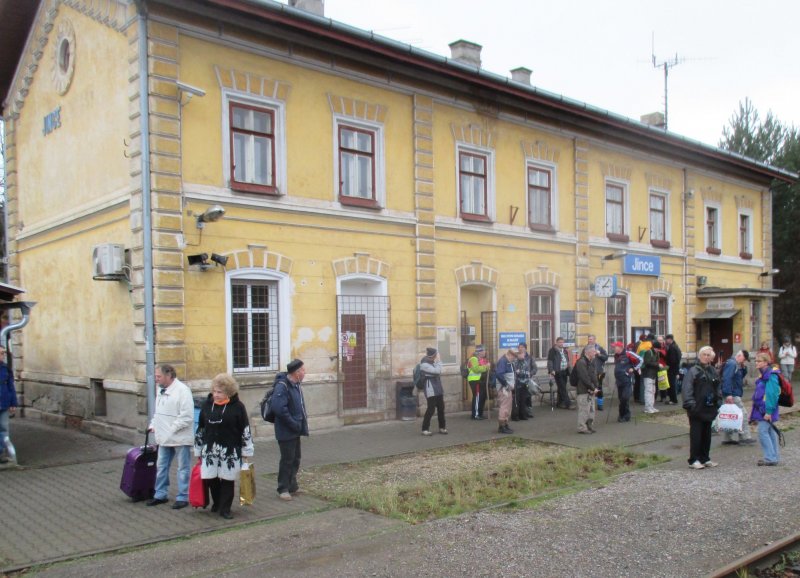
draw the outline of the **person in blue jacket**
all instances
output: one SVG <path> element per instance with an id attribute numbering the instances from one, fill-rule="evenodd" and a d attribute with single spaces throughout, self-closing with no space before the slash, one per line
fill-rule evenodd
<path id="1" fill-rule="evenodd" d="M 747 368 L 746 364 L 749 360 L 749 353 L 745 350 L 739 350 L 735 356 L 728 359 L 723 366 L 722 371 L 722 375 L 721 390 L 727 404 L 735 404 L 744 412 L 744 407 L 742 403 L 743 389 L 744 379 L 747 373 Z M 730 432 L 725 432 L 725 438 L 722 442 L 723 445 L 734 445 L 743 444 L 747 445 L 755 443 L 751 435 L 750 429 L 748 424 L 743 424 L 742 432 L 737 434 Z M 733 438 L 734 434 L 738 436 L 738 440 Z"/>
<path id="2" fill-rule="evenodd" d="M 6 452 L 6 438 L 9 437 L 9 418 L 15 414 L 18 403 L 13 376 L 6 363 L 6 349 L 0 346 L 0 463 L 6 463 L 10 460 L 4 453 Z"/>
<path id="3" fill-rule="evenodd" d="M 297 358 L 288 363 L 286 373 L 279 373 L 276 377 L 273 395 L 271 401 L 271 408 L 275 415 L 275 436 L 280 449 L 280 456 L 277 491 L 281 500 L 293 500 L 292 495 L 298 492 L 297 474 L 299 469 L 301 457 L 301 436 L 309 436 L 307 416 L 301 384 L 305 374 L 304 362 Z"/>
<path id="4" fill-rule="evenodd" d="M 756 381 L 755 391 L 752 397 L 753 404 L 750 417 L 750 422 L 756 422 L 758 434 L 764 457 L 758 461 L 758 466 L 776 466 L 779 462 L 779 439 L 773 425 L 779 420 L 779 413 L 778 400 L 780 393 L 780 384 L 775 371 L 771 368 L 768 354 L 759 352 L 756 356 L 756 368 L 760 373 L 760 377 Z"/>

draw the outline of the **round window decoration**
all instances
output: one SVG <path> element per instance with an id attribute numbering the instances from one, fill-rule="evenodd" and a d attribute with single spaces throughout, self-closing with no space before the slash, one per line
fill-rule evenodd
<path id="1" fill-rule="evenodd" d="M 56 34 L 55 48 L 53 61 L 52 74 L 54 84 L 57 91 L 60 95 L 64 95 L 69 89 L 74 74 L 75 62 L 75 34 L 73 26 L 69 20 L 63 20 L 58 26 Z"/>

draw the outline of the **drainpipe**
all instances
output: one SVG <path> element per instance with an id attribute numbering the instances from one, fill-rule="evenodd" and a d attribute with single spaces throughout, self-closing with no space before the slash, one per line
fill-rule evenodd
<path id="1" fill-rule="evenodd" d="M 0 309 L 6 310 L 13 309 L 20 309 L 22 314 L 22 319 L 16 323 L 7 325 L 0 330 L 0 342 L 7 352 L 7 362 L 8 370 L 13 376 L 13 356 L 10 349 L 10 338 L 11 332 L 22 328 L 28 324 L 30 317 L 30 311 L 36 302 L 21 301 L 23 302 L 17 302 L 7 303 L 0 305 Z M 21 384 L 20 395 L 23 401 L 19 408 L 19 413 L 20 417 L 24 417 L 24 380 Z"/>
<path id="2" fill-rule="evenodd" d="M 145 0 L 136 0 L 138 34 L 139 81 L 140 119 L 142 175 L 142 219 L 143 241 L 143 273 L 145 328 L 146 389 L 148 424 L 153 416 L 155 402 L 155 362 L 154 339 L 155 335 L 154 318 L 152 244 L 150 153 L 149 140 L 149 101 L 147 35 L 147 16 Z"/>

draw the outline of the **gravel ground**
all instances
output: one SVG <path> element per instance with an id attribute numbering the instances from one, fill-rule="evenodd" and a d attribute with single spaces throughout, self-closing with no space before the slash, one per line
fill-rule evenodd
<path id="1" fill-rule="evenodd" d="M 776 539 L 797 531 L 800 518 L 800 486 L 796 482 L 796 466 L 800 458 L 795 431 L 788 433 L 782 456 L 783 466 L 771 468 L 755 466 L 760 453 L 758 446 L 716 452 L 713 457 L 722 463 L 718 468 L 693 471 L 680 460 L 652 471 L 627 473 L 605 488 L 585 491 L 550 501 L 531 511 L 486 511 L 419 525 L 396 534 L 369 542 L 368 555 L 351 555 L 362 550 L 352 543 L 337 557 L 327 550 L 324 575 L 361 576 L 466 576 L 684 577 L 701 576 Z M 317 575 L 314 554 L 283 565 L 282 575 Z"/>

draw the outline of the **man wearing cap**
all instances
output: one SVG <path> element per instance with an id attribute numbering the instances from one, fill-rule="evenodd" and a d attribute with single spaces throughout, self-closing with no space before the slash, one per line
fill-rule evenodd
<path id="1" fill-rule="evenodd" d="M 599 388 L 596 370 L 593 360 L 597 353 L 597 349 L 592 345 L 587 345 L 584 349 L 581 357 L 577 360 L 573 369 L 577 375 L 577 392 L 576 396 L 578 408 L 578 433 L 583 434 L 595 433 L 593 426 L 595 414 L 595 397 Z"/>
<path id="2" fill-rule="evenodd" d="M 592 334 L 589 334 L 587 340 L 587 345 L 592 346 L 596 349 L 597 353 L 594 357 L 593 362 L 597 376 L 599 385 L 596 397 L 597 409 L 601 411 L 603 410 L 603 383 L 605 375 L 605 364 L 609 357 L 607 352 L 600 344 L 596 342 L 596 335 Z"/>
<path id="3" fill-rule="evenodd" d="M 498 429 L 499 433 L 508 434 L 513 433 L 513 430 L 507 425 L 511 414 L 515 384 L 515 377 L 513 364 L 517 357 L 518 353 L 516 349 L 508 349 L 504 356 L 499 359 L 496 366 L 496 378 L 497 398 L 499 405 L 499 425 Z"/>
<path id="4" fill-rule="evenodd" d="M 630 421 L 631 415 L 629 402 L 633 391 L 634 377 L 636 370 L 641 363 L 641 358 L 631 351 L 627 351 L 623 343 L 618 341 L 611 344 L 613 349 L 615 365 L 614 372 L 618 394 L 619 416 L 617 421 L 621 423 Z"/>
<path id="5" fill-rule="evenodd" d="M 297 478 L 301 457 L 301 448 L 300 437 L 309 435 L 307 416 L 301 385 L 305 372 L 303 360 L 295 359 L 288 363 L 286 373 L 277 373 L 271 404 L 271 408 L 275 415 L 275 436 L 280 448 L 280 456 L 277 491 L 281 500 L 292 501 L 292 495 L 299 492 Z"/>
<path id="6" fill-rule="evenodd" d="M 732 357 L 727 360 L 723 366 L 722 373 L 721 391 L 726 403 L 732 403 L 741 409 L 746 416 L 742 402 L 744 379 L 747 373 L 747 363 L 749 359 L 749 352 L 745 350 L 740 350 Z M 735 445 L 742 444 L 749 445 L 755 443 L 750 431 L 749 425 L 745 419 L 741 433 L 726 432 L 722 444 L 727 445 Z M 734 434 L 738 436 L 738 440 L 733 439 Z"/>
<path id="7" fill-rule="evenodd" d="M 422 435 L 427 436 L 432 435 L 430 429 L 430 423 L 435 409 L 437 413 L 438 425 L 440 434 L 447 434 L 445 417 L 444 394 L 443 388 L 441 382 L 442 365 L 438 357 L 438 351 L 432 347 L 426 347 L 426 355 L 420 360 L 420 369 L 424 377 L 424 391 L 427 402 L 427 409 L 423 419 L 422 428 Z"/>
<path id="8" fill-rule="evenodd" d="M 490 368 L 490 363 L 486 357 L 486 348 L 482 345 L 477 345 L 473 354 L 468 361 L 468 367 L 469 371 L 467 380 L 472 392 L 472 420 L 482 420 L 487 418 L 483 414 L 488 392 L 487 386 L 488 372 Z"/>

